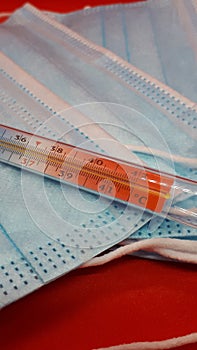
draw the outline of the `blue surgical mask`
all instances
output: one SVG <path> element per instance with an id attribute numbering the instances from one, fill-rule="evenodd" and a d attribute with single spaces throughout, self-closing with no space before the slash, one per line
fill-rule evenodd
<path id="1" fill-rule="evenodd" d="M 57 184 L 52 181 L 38 177 L 8 166 L 1 164 L 1 200 L 0 235 L 1 243 L 0 266 L 1 270 L 0 305 L 3 306 L 80 265 L 91 258 L 129 235 L 132 230 L 136 231 L 136 225 L 142 226 L 149 219 L 149 215 L 116 203 L 111 203 L 90 194 L 83 194 L 75 189 Z M 82 114 L 71 108 L 61 99 L 29 75 L 7 57 L 1 53 L 1 123 L 52 138 L 64 140 L 75 145 L 82 145 L 92 150 L 108 153 L 112 142 L 114 154 L 119 151 L 122 157 L 130 156 L 130 152 L 113 139 L 106 131 Z M 58 113 L 59 109 L 65 113 Z"/>
<path id="2" fill-rule="evenodd" d="M 120 112 L 118 108 L 115 116 L 131 134 L 125 138 L 125 142 L 138 146 L 143 144 L 147 147 L 163 151 L 164 146 L 158 138 L 153 136 L 152 129 L 156 129 L 158 133 L 162 128 L 162 133 L 159 138 L 163 137 L 169 150 L 172 154 L 195 159 L 196 135 L 196 107 L 194 103 L 168 88 L 136 68 L 128 64 L 117 56 L 89 42 L 71 30 L 28 5 L 18 11 L 8 22 L 2 26 L 0 39 L 2 51 L 41 83 L 46 86 L 70 105 L 77 105 L 96 102 L 114 103 L 122 105 L 126 108 Z M 115 114 L 114 110 L 109 114 L 109 108 L 102 108 L 100 103 L 91 112 L 91 119 L 95 118 L 96 122 L 113 122 L 110 115 Z M 188 177 L 194 178 L 193 167 L 188 173 Z M 146 123 L 143 129 L 139 113 L 144 116 L 143 124 Z M 184 146 L 180 147 L 180 138 Z M 130 107 L 132 113 L 127 112 Z M 26 53 L 24 55 L 18 54 L 22 52 Z M 29 65 L 30 59 L 33 64 Z M 177 166 L 176 172 L 180 171 Z M 143 160 L 144 155 L 140 155 Z M 147 163 L 150 160 L 146 158 Z M 179 174 L 182 175 L 182 169 Z"/>
<path id="3" fill-rule="evenodd" d="M 124 52 L 121 48 L 121 44 L 124 40 L 119 40 L 117 45 L 116 37 L 122 38 L 120 31 L 124 34 L 125 43 L 125 47 L 132 46 L 132 61 L 130 55 L 126 58 L 133 63 L 138 63 L 139 67 L 144 69 L 149 73 L 172 86 L 178 88 L 176 89 L 184 94 L 186 85 L 185 82 L 185 75 L 190 68 L 190 76 L 195 77 L 196 68 L 194 69 L 197 61 L 193 60 L 193 67 L 190 58 L 194 56 L 193 52 L 195 48 L 187 38 L 192 35 L 192 28 L 187 26 L 187 37 L 184 35 L 179 35 L 186 29 L 180 19 L 184 6 L 187 9 L 188 15 L 192 17 L 192 5 L 188 2 L 179 2 L 179 6 L 172 1 L 170 4 L 168 1 L 164 3 L 158 2 L 156 6 L 153 2 L 106 7 L 89 9 L 68 15 L 55 16 L 61 22 L 78 31 L 95 42 L 109 48 L 116 53 L 120 54 L 118 49 Z M 187 226 L 171 223 L 172 228 L 167 221 L 163 223 L 156 218 L 149 224 L 143 227 L 133 235 L 135 236 L 150 237 L 153 235 L 165 237 L 171 235 L 188 236 Z M 177 46 L 174 50 L 184 52 L 181 56 L 188 66 L 181 70 L 184 74 L 181 76 L 178 72 L 177 60 L 171 59 L 170 65 L 161 60 L 167 56 L 158 53 L 165 51 L 167 55 L 166 46 L 168 35 L 163 28 L 170 30 L 175 38 L 180 38 L 180 40 L 174 40 Z M 196 172 L 195 167 L 185 168 L 182 164 L 188 160 L 184 158 L 181 164 L 175 164 L 176 172 L 183 176 L 191 176 L 196 179 Z M 128 127 L 132 123 L 139 128 L 137 121 L 138 116 L 127 116 L 125 112 L 121 110 L 117 114 L 122 116 L 121 122 Z M 138 46 L 137 50 L 132 40 L 136 40 L 133 35 L 137 28 L 133 26 L 139 26 L 142 34 L 150 35 L 142 40 L 137 39 Z M 176 79 L 164 79 L 164 73 L 161 77 L 161 72 L 167 71 L 168 78 L 172 76 L 172 71 L 183 80 L 178 79 L 178 87 L 172 84 Z M 179 112 L 185 117 L 186 112 L 190 118 L 190 106 L 188 112 L 182 110 L 183 104 L 183 98 L 181 98 L 182 103 L 181 107 L 176 106 L 176 117 L 178 121 L 180 117 Z M 189 83 L 189 90 L 187 86 L 187 93 L 190 98 L 194 97 L 196 78 L 191 85 L 190 79 L 187 79 Z M 162 21 L 166 21 L 167 15 L 174 18 L 175 22 L 171 21 L 172 27 L 166 26 L 162 26 Z M 142 159 L 149 163 L 149 165 L 154 166 L 153 159 L 146 154 L 141 154 Z M 149 125 L 142 124 L 147 134 L 148 138 L 152 131 L 151 129 L 148 133 Z M 161 21 L 152 21 L 151 18 L 158 15 L 156 14 L 160 13 Z M 153 54 L 148 58 L 143 57 L 142 51 Z M 192 120 L 192 124 L 194 131 L 196 127 L 196 119 L 195 115 Z M 175 105 L 172 101 L 171 107 L 171 113 L 175 116 L 174 109 Z M 139 136 L 143 135 L 143 130 L 134 130 Z M 169 101 L 167 99 L 168 105 L 163 105 L 170 114 Z M 148 45 L 153 45 L 144 51 L 144 42 Z M 159 95 L 159 99 L 166 101 L 166 96 Z M 99 120 L 98 114 L 94 111 L 95 120 Z M 195 235 L 195 229 L 189 229 L 189 232 Z M 169 134 L 173 144 L 177 141 Z M 167 89 L 167 95 L 173 94 L 171 90 Z M 159 39 L 149 40 L 154 36 L 160 37 Z M 195 146 L 189 149 L 195 153 Z M 149 30 L 144 30 L 145 25 L 149 26 Z M 153 28 L 153 22 L 157 24 L 157 28 Z M 153 144 L 152 137 L 150 147 L 152 150 Z M 139 11 L 139 17 L 136 17 L 136 11 Z M 172 48 L 168 54 L 174 54 Z M 141 62 L 150 66 L 141 66 Z M 165 130 L 170 131 L 170 124 Z M 189 50 L 184 49 L 187 43 Z M 154 54 L 157 53 L 157 63 Z M 169 170 L 164 164 L 164 170 Z M 160 48 L 155 47 L 157 42 Z M 104 39 L 106 33 L 108 40 Z M 123 31 L 127 28 L 127 34 Z M 141 50 L 138 49 L 141 42 Z M 183 116 L 182 122 L 186 121 Z M 148 141 L 143 139 L 147 145 Z M 174 92 L 174 99 L 177 94 Z M 188 119 L 187 124 L 191 125 Z M 117 21 L 112 21 L 113 17 Z M 154 84 L 154 79 L 150 79 Z M 188 144 L 188 139 L 184 141 Z M 193 205 L 196 206 L 195 199 Z M 118 110 L 117 105 L 114 109 Z M 136 149 L 135 145 L 131 148 Z M 105 121 L 106 116 L 103 113 Z M 140 25 L 139 18 L 142 22 Z M 139 60 L 140 55 L 141 61 Z"/>
<path id="4" fill-rule="evenodd" d="M 100 47 L 96 47 L 75 33 L 28 5 L 14 14 L 8 22 L 0 27 L 0 42 L 3 53 L 1 57 L 2 69 L 2 98 L 1 122 L 52 138 L 57 138 L 76 145 L 84 145 L 90 149 L 133 160 L 134 154 L 120 145 L 145 146 L 147 150 L 153 148 L 180 156 L 193 158 L 195 154 L 195 120 L 196 110 L 193 103 L 165 87 L 111 53 L 105 51 Z M 91 195 L 83 194 L 73 189 L 61 187 L 49 180 L 45 181 L 22 171 L 22 178 L 18 170 L 1 165 L 2 177 L 2 196 L 4 205 L 1 212 L 1 227 L 4 252 L 10 250 L 10 255 L 2 255 L 2 270 L 3 282 L 1 303 L 4 305 L 81 264 L 100 252 L 123 239 L 150 220 L 151 216 L 119 204 L 109 203 L 103 199 L 98 199 Z M 161 169 L 169 169 L 177 171 L 178 167 L 169 159 L 165 160 L 141 152 L 135 160 L 152 164 Z M 188 173 L 187 168 L 180 165 L 180 174 L 185 170 L 189 177 L 194 178 L 194 166 Z M 30 279 L 18 278 L 19 272 Z M 184 146 L 180 149 L 179 139 L 183 140 Z M 159 130 L 160 126 L 164 132 L 162 136 Z M 183 114 L 184 120 L 178 121 Z M 13 214 L 13 204 L 16 210 Z"/>
<path id="5" fill-rule="evenodd" d="M 197 26 L 196 23 L 196 8 L 193 0 L 167 0 L 163 1 L 157 0 L 148 0 L 143 2 L 87 8 L 81 11 L 60 15 L 53 13 L 47 14 L 80 34 L 89 40 L 112 51 L 116 54 L 182 94 L 197 103 L 196 90 L 197 92 L 197 74 L 196 51 L 197 46 L 196 35 Z"/>

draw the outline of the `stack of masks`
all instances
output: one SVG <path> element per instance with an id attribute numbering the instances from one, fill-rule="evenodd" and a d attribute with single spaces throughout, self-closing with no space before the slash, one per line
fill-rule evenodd
<path id="1" fill-rule="evenodd" d="M 197 39 L 196 2 L 191 0 L 152 0 L 141 3 L 89 8 L 65 15 L 43 12 L 28 4 L 15 12 L 0 28 L 0 72 L 1 76 L 0 95 L 0 123 L 105 154 L 141 164 L 145 164 L 159 170 L 197 180 L 196 148 L 197 106 Z M 196 242 L 197 234 L 196 229 L 167 219 L 159 218 L 152 214 L 69 187 L 0 163 L 1 171 L 0 263 L 0 308 L 91 259 L 109 248 L 138 241 L 159 238 L 184 241 L 185 245 L 179 260 L 189 248 L 188 241 Z M 188 196 L 178 197 L 177 201 L 182 201 L 185 208 L 196 208 L 196 198 Z M 158 257 L 153 251 L 148 254 L 141 251 L 138 255 Z"/>

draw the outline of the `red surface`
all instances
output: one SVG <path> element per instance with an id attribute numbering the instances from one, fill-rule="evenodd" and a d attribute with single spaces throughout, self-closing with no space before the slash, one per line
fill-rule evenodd
<path id="1" fill-rule="evenodd" d="M 130 0 L 123 1 L 113 0 L 76 0 L 72 1 L 60 0 L 52 1 L 54 0 L 33 0 L 29 1 L 19 0 L 10 0 L 6 1 L 1 1 L 0 6 L 0 10 L 3 11 L 12 11 L 18 7 L 19 7 L 28 2 L 37 7 L 40 9 L 53 10 L 57 12 L 66 12 L 81 9 L 85 6 L 91 6 L 106 5 L 112 3 L 118 3 L 122 2 L 124 3 L 133 2 L 137 2 L 138 1 Z"/>
<path id="2" fill-rule="evenodd" d="M 54 349 L 87 350 L 103 346 L 107 346 L 135 341 L 159 340 L 182 335 L 193 332 L 197 332 L 197 266 L 144 260 L 127 257 L 101 267 L 74 271 L 20 300 L 0 311 L 0 350 L 24 350 L 43 349 L 50 350 Z M 107 4 L 111 1 L 83 0 L 66 3 L 66 1 L 43 1 L 35 0 L 31 2 L 39 8 L 60 11 L 67 11 L 81 8 L 85 5 Z M 17 0 L 15 1 L 1 1 L 0 11 L 10 11 L 22 5 L 23 1 Z M 197 344 L 176 348 L 182 350 L 197 350 Z"/>

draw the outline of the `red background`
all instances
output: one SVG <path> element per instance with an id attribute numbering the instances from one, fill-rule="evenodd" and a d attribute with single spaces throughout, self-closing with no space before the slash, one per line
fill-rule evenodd
<path id="1" fill-rule="evenodd" d="M 7 350 L 59 349 L 80 350 L 89 350 L 97 347 L 114 345 L 136 341 L 143 341 L 160 340 L 183 335 L 197 331 L 197 269 L 194 265 L 153 261 L 129 257 L 125 257 L 102 267 L 84 269 L 71 272 L 37 291 L 14 303 L 0 311 L 0 349 Z M 79 9 L 86 5 L 97 5 L 110 3 L 110 1 L 88 0 L 70 1 L 32 0 L 31 3 L 41 9 L 63 12 Z M 0 11 L 12 11 L 22 5 L 24 1 L 16 0 L 14 1 L 1 1 Z M 197 350 L 197 344 L 176 348 L 182 350 Z"/>

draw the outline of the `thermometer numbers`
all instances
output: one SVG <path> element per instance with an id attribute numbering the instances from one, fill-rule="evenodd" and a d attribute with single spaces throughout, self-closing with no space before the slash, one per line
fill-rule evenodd
<path id="1" fill-rule="evenodd" d="M 31 167 L 35 164 L 35 160 L 34 160 L 27 158 L 23 157 L 21 160 L 21 164 L 24 166 Z"/>
<path id="2" fill-rule="evenodd" d="M 16 134 L 14 140 L 24 143 L 26 143 L 28 141 L 27 137 L 26 137 L 22 135 L 17 134 L 17 136 Z"/>
<path id="3" fill-rule="evenodd" d="M 52 147 L 51 145 L 51 151 L 53 152 L 62 153 L 63 152 L 63 148 L 62 148 L 58 146 L 53 145 Z"/>

